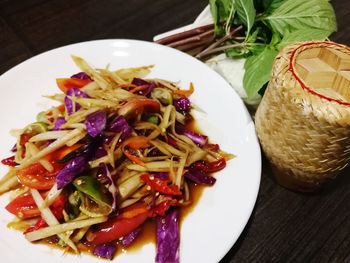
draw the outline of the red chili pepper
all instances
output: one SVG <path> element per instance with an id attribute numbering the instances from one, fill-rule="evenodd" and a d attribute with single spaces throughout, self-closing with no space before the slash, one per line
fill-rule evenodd
<path id="1" fill-rule="evenodd" d="M 171 206 L 175 206 L 178 205 L 178 201 L 174 199 L 169 199 L 160 203 L 156 206 L 153 209 L 153 216 L 159 215 L 164 217 L 167 211 Z"/>
<path id="2" fill-rule="evenodd" d="M 23 233 L 23 234 L 27 234 L 27 233 L 35 231 L 44 227 L 47 227 L 48 225 L 44 219 L 43 218 L 39 218 L 37 222 L 33 225 L 27 228 Z"/>
<path id="3" fill-rule="evenodd" d="M 218 152 L 220 150 L 220 146 L 217 144 L 211 144 L 209 143 L 205 145 L 204 148 L 214 152 Z"/>
<path id="4" fill-rule="evenodd" d="M 168 136 L 167 139 L 169 144 L 176 147 L 177 145 L 177 143 L 175 139 L 170 136 Z"/>
<path id="5" fill-rule="evenodd" d="M 191 169 L 192 168 L 201 172 L 206 173 L 212 173 L 221 170 L 226 167 L 226 161 L 224 158 L 220 158 L 219 160 L 211 162 L 203 161 L 198 161 L 191 165 Z"/>
<path id="6" fill-rule="evenodd" d="M 145 173 L 147 174 L 142 174 L 140 178 L 148 185 L 154 190 L 160 193 L 170 195 L 180 195 L 182 194 L 177 185 L 169 185 L 169 180 L 162 180 L 158 178 L 156 178 L 151 174 L 149 174 Z"/>
<path id="7" fill-rule="evenodd" d="M 208 166 L 207 170 L 209 173 L 216 172 L 225 168 L 226 166 L 226 160 L 223 158 L 218 159 L 220 160 L 214 161 L 209 163 Z"/>
<path id="8" fill-rule="evenodd" d="M 15 156 L 11 156 L 11 157 L 6 158 L 2 160 L 1 159 L 1 163 L 8 166 L 12 166 L 13 167 L 17 165 L 17 163 L 15 161 Z"/>

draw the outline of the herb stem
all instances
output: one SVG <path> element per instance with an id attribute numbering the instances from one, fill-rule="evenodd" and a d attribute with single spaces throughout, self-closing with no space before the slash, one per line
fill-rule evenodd
<path id="1" fill-rule="evenodd" d="M 243 28 L 242 24 L 241 26 L 240 26 L 236 28 L 231 30 L 229 34 L 226 35 L 212 44 L 208 47 L 202 51 L 198 54 L 197 53 L 196 57 L 199 58 L 203 57 L 209 54 L 212 54 L 211 50 L 215 50 L 216 46 L 217 47 L 226 41 L 232 38 L 234 34 L 235 34 Z"/>
<path id="2" fill-rule="evenodd" d="M 226 45 L 215 48 L 210 50 L 205 53 L 202 52 L 195 57 L 198 58 L 204 58 L 202 57 L 206 56 L 220 52 L 225 51 L 229 49 L 241 47 L 250 46 L 261 46 L 265 44 L 259 43 L 250 43 L 242 42 L 244 43 L 239 43 Z M 204 54 L 201 54 L 202 53 Z"/>
<path id="3" fill-rule="evenodd" d="M 183 32 L 174 34 L 167 37 L 162 38 L 156 41 L 155 42 L 159 44 L 169 45 L 169 44 L 179 40 L 188 38 L 196 35 L 201 34 L 205 32 L 214 28 L 214 24 L 210 24 L 195 28 Z"/>
<path id="4" fill-rule="evenodd" d="M 187 38 L 176 41 L 169 44 L 167 45 L 174 48 L 185 45 L 186 44 L 190 43 L 203 41 L 203 39 L 208 38 L 213 39 L 214 37 L 214 29 L 213 29 L 206 31 L 198 35 L 197 35 Z"/>

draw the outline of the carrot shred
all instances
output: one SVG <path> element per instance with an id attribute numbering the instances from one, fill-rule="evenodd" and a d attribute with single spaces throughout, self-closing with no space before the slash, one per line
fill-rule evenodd
<path id="1" fill-rule="evenodd" d="M 192 82 L 191 82 L 188 90 L 175 90 L 173 93 L 176 95 L 183 97 L 189 97 L 194 91 L 194 87 Z"/>
<path id="2" fill-rule="evenodd" d="M 74 144 L 76 145 L 68 146 L 64 146 L 63 148 L 59 149 L 58 150 L 51 153 L 43 158 L 49 161 L 56 160 L 60 160 L 67 155 L 72 152 L 76 150 L 82 146 L 82 144 Z"/>
<path id="3" fill-rule="evenodd" d="M 62 114 L 65 110 L 65 106 L 66 105 L 62 104 L 58 106 L 57 107 L 57 108 Z"/>
<path id="4" fill-rule="evenodd" d="M 126 146 L 131 148 L 134 149 L 146 148 L 149 147 L 149 138 L 148 138 L 144 136 L 137 136 L 127 139 L 124 143 L 124 147 L 126 147 Z"/>
<path id="5" fill-rule="evenodd" d="M 126 150 L 123 152 L 126 157 L 133 162 L 142 166 L 145 167 L 145 164 L 141 159 L 134 155 L 130 153 Z"/>
<path id="6" fill-rule="evenodd" d="M 138 91 L 140 91 L 144 90 L 148 88 L 148 85 L 140 85 L 142 86 L 138 86 L 130 90 L 129 91 L 129 92 L 134 93 Z"/>
<path id="7" fill-rule="evenodd" d="M 145 204 L 137 203 L 129 207 L 124 211 L 120 214 L 121 219 L 122 218 L 132 218 L 141 214 L 143 214 L 149 212 L 149 210 Z"/>
<path id="8" fill-rule="evenodd" d="M 128 89 L 133 89 L 137 87 L 135 84 L 127 83 L 125 84 L 121 84 L 117 86 L 120 88 L 125 89 L 130 90 Z"/>

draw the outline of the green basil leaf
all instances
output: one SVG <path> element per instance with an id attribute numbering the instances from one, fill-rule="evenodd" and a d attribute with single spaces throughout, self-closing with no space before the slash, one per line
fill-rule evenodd
<path id="1" fill-rule="evenodd" d="M 337 28 L 334 10 L 328 0 L 286 0 L 276 9 L 269 14 L 260 19 L 269 26 L 274 32 L 279 33 L 282 37 L 286 32 L 290 32 L 301 29 L 319 29 L 327 31 L 330 33 L 335 32 Z"/>
<path id="2" fill-rule="evenodd" d="M 221 24 L 221 22 L 225 21 L 225 29 L 229 28 L 230 25 L 234 16 L 234 9 L 233 4 L 235 0 L 209 0 L 210 9 L 213 19 L 215 27 L 215 33 L 218 35 L 222 34 L 224 29 Z"/>
<path id="3" fill-rule="evenodd" d="M 260 54 L 251 56 L 246 60 L 245 65 L 245 72 L 243 80 L 244 87 L 246 91 L 248 98 L 252 98 L 255 94 L 257 94 L 262 87 L 269 81 L 273 64 L 276 56 L 278 52 L 276 49 L 270 47 L 266 47 Z"/>
<path id="4" fill-rule="evenodd" d="M 217 0 L 209 0 L 209 3 L 211 14 L 215 25 L 216 27 L 220 19 L 218 11 L 217 3 L 216 5 Z"/>
<path id="5" fill-rule="evenodd" d="M 253 0 L 235 0 L 235 7 L 237 14 L 238 17 L 247 28 L 247 32 L 246 35 L 248 36 L 253 25 L 255 20 L 256 12 Z"/>
<path id="6" fill-rule="evenodd" d="M 281 49 L 290 44 L 303 41 L 307 41 L 324 40 L 328 37 L 329 33 L 329 31 L 317 29 L 301 29 L 291 32 L 287 32 L 284 36 L 280 43 L 276 46 L 280 49 Z"/>
<path id="7" fill-rule="evenodd" d="M 269 12 L 272 12 L 273 11 L 283 4 L 284 1 L 285 3 L 285 0 L 265 0 L 264 2 L 263 0 L 263 5 L 265 9 Z"/>

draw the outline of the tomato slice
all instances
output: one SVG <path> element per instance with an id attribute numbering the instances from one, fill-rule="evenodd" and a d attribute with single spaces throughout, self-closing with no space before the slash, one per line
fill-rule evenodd
<path id="1" fill-rule="evenodd" d="M 98 225 L 98 228 L 94 231 L 89 233 L 88 238 L 89 241 L 94 244 L 101 244 L 110 242 L 118 239 L 129 234 L 145 222 L 149 216 L 150 212 L 146 207 L 146 205 L 137 203 L 129 208 L 125 209 L 121 214 L 116 217 L 112 217 L 106 222 Z"/>
<path id="2" fill-rule="evenodd" d="M 145 222 L 148 217 L 148 212 L 146 213 L 140 214 L 134 217 L 130 218 L 125 218 L 115 217 L 100 225 L 97 231 L 92 233 L 92 238 L 91 242 L 94 244 L 98 244 L 107 243 L 118 239 L 129 234 L 138 227 Z"/>
<path id="3" fill-rule="evenodd" d="M 26 192 L 12 200 L 5 208 L 9 212 L 22 219 L 25 219 L 37 217 L 41 214 L 30 192 Z M 66 201 L 66 197 L 63 195 L 58 196 L 50 207 L 52 211 L 58 220 L 61 220 L 63 217 L 63 210 L 65 206 Z M 44 199 L 47 194 L 41 194 Z"/>
<path id="4" fill-rule="evenodd" d="M 54 184 L 56 180 L 56 177 L 59 171 L 63 168 L 64 164 L 58 163 L 56 161 L 61 159 L 73 151 L 81 147 L 81 144 L 76 144 L 69 147 L 64 147 L 56 151 L 45 156 L 44 158 L 51 163 L 54 169 L 52 172 L 47 171 L 40 163 L 35 163 L 25 168 L 18 170 L 16 174 L 20 182 L 24 185 L 34 189 L 41 190 L 47 190 L 51 189 Z"/>
<path id="5" fill-rule="evenodd" d="M 59 78 L 55 80 L 60 90 L 66 94 L 69 89 L 72 88 L 81 88 L 91 82 L 91 80 L 87 79 L 69 78 Z"/>
<path id="6" fill-rule="evenodd" d="M 52 164 L 54 168 L 54 172 L 49 172 L 39 163 L 35 163 L 29 166 L 29 167 L 18 170 L 16 174 L 18 179 L 20 183 L 33 189 L 42 190 L 47 190 L 51 189 L 54 184 L 56 180 L 56 176 L 63 166 L 63 164 L 53 163 Z"/>
<path id="7" fill-rule="evenodd" d="M 22 219 L 25 219 L 40 216 L 40 212 L 36 205 L 34 200 L 29 192 L 26 193 L 17 197 L 10 202 L 5 208 L 8 211 L 18 217 Z"/>

